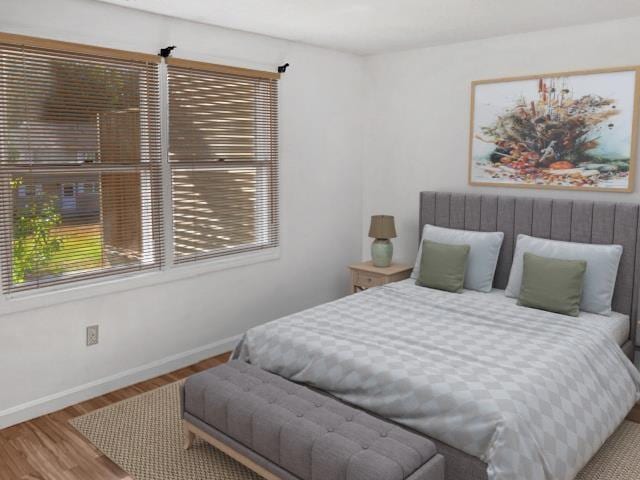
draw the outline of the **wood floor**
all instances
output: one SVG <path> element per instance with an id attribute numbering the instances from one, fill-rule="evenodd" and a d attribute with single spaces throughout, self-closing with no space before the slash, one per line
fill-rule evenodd
<path id="1" fill-rule="evenodd" d="M 632 410 L 627 417 L 628 420 L 638 423 L 640 423 L 640 403 L 638 403 Z"/>
<path id="2" fill-rule="evenodd" d="M 131 480 L 130 476 L 102 454 L 73 429 L 68 423 L 70 419 L 187 377 L 195 373 L 225 362 L 228 358 L 228 353 L 205 360 L 197 364 L 96 398 L 65 409 L 0 431 L 0 480 Z M 640 423 L 640 403 L 629 415 L 628 419 Z"/>
<path id="3" fill-rule="evenodd" d="M 225 362 L 228 358 L 228 353 L 201 362 L 197 364 L 81 403 L 62 410 L 0 431 L 0 480 L 131 480 L 130 476 L 98 451 L 69 425 L 68 421 L 73 418 L 187 377 L 193 374 Z"/>

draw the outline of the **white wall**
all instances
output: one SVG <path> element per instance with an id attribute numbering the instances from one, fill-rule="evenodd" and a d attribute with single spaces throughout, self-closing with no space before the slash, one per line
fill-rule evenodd
<path id="1" fill-rule="evenodd" d="M 280 259 L 177 281 L 0 316 L 0 427 L 89 395 L 187 363 L 229 346 L 224 340 L 262 322 L 344 295 L 348 290 L 347 264 L 360 258 L 362 110 L 363 61 L 360 57 L 274 39 L 148 14 L 88 0 L 13 0 L 3 2 L 0 20 L 0 31 L 151 53 L 166 45 L 177 44 L 176 57 L 266 69 L 288 61 L 292 66 L 282 78 L 280 91 L 281 203 L 282 235 Z M 88 348 L 84 346 L 84 326 L 96 323 L 101 327 L 100 345 Z"/>
<path id="2" fill-rule="evenodd" d="M 630 194 L 592 193 L 488 187 L 468 187 L 467 182 L 468 142 L 470 106 L 470 83 L 474 80 L 573 70 L 634 65 L 640 65 L 640 18 L 496 38 L 375 56 L 367 58 L 366 69 L 369 124 L 365 136 L 363 221 L 363 258 L 369 258 L 370 239 L 365 238 L 369 215 L 378 213 L 395 215 L 399 237 L 394 241 L 396 260 L 414 263 L 418 243 L 418 193 L 423 190 L 435 190 L 465 192 L 476 191 L 501 194 L 625 201 L 640 202 L 640 191 Z"/>

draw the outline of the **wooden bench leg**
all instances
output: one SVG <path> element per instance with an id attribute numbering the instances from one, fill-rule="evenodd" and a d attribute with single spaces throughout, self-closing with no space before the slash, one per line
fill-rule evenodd
<path id="1" fill-rule="evenodd" d="M 214 437 L 188 422 L 183 419 L 184 443 L 185 449 L 189 448 L 193 442 L 195 436 L 208 443 L 214 447 L 255 472 L 266 480 L 281 480 L 281 478 L 267 470 L 266 468 L 259 465 L 254 461 L 248 458 Z"/>
<path id="2" fill-rule="evenodd" d="M 184 450 L 187 450 L 191 448 L 195 439 L 195 435 L 193 431 L 189 428 L 189 424 L 187 422 L 183 421 L 183 446 Z"/>

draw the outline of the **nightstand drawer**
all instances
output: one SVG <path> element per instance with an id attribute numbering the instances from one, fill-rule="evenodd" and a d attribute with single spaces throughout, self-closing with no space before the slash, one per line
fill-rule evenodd
<path id="1" fill-rule="evenodd" d="M 402 280 L 409 277 L 413 266 L 400 264 L 393 264 L 388 267 L 375 267 L 371 261 L 349 265 L 351 276 L 351 292 L 356 293 L 369 288 L 384 285 L 393 282 Z"/>
<path id="2" fill-rule="evenodd" d="M 383 285 L 385 282 L 385 277 L 383 276 L 360 271 L 356 273 L 355 280 L 354 284 L 358 286 L 366 288 Z"/>

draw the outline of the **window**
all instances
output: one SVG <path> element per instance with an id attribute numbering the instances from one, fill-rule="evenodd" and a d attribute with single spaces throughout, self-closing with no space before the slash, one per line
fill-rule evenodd
<path id="1" fill-rule="evenodd" d="M 168 58 L 169 131 L 169 161 L 171 173 L 173 230 L 173 259 L 176 264 L 235 253 L 273 247 L 278 244 L 278 191 L 277 74 L 227 68 Z"/>
<path id="2" fill-rule="evenodd" d="M 161 265 L 163 243 L 161 191 L 161 161 L 158 62 L 157 58 L 88 47 L 84 49 L 57 42 L 5 42 L 9 35 L 0 36 L 0 232 L 0 248 L 3 292 L 12 292 L 117 273 L 154 269 Z"/>
<path id="3" fill-rule="evenodd" d="M 158 270 L 166 263 L 165 248 L 169 248 L 169 265 L 278 246 L 278 169 L 277 74 L 169 58 L 165 69 L 161 57 L 0 33 L 0 271 L 4 294 L 125 273 Z"/>

